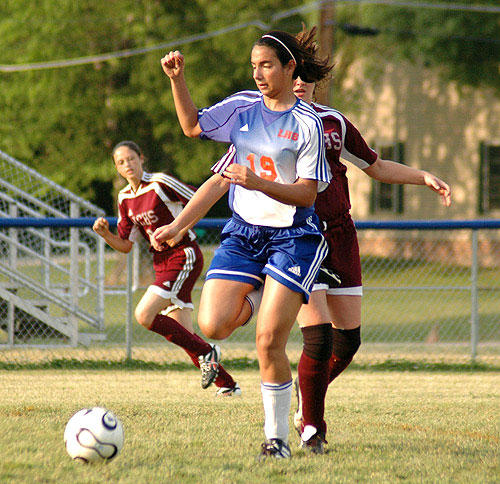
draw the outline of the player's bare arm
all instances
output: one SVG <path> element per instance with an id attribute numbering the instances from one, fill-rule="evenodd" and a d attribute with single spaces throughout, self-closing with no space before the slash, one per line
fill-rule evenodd
<path id="1" fill-rule="evenodd" d="M 443 203 L 448 208 L 451 204 L 451 190 L 449 186 L 445 182 L 434 175 L 428 172 L 424 172 L 424 181 L 426 186 L 440 195 Z"/>
<path id="2" fill-rule="evenodd" d="M 198 111 L 190 95 L 184 76 L 184 56 L 178 51 L 171 51 L 161 59 L 162 68 L 165 74 L 170 78 L 173 97 L 176 110 L 180 125 L 185 135 L 189 137 L 197 137 L 202 132 L 198 122 Z"/>
<path id="3" fill-rule="evenodd" d="M 296 206 L 309 207 L 313 205 L 317 194 L 317 180 L 299 178 L 292 184 L 284 184 L 264 179 L 255 174 L 250 168 L 232 163 L 224 172 L 224 176 L 232 183 L 241 186 L 250 190 L 257 190 L 282 203 Z"/>
<path id="4" fill-rule="evenodd" d="M 374 164 L 363 170 L 369 176 L 383 183 L 400 184 L 406 184 L 425 185 L 440 195 L 443 203 L 446 207 L 451 205 L 451 191 L 449 185 L 431 173 L 388 160 L 377 158 Z"/>
<path id="5" fill-rule="evenodd" d="M 228 190 L 230 185 L 229 181 L 216 173 L 202 185 L 200 187 L 186 205 L 182 211 L 171 224 L 160 227 L 154 232 L 153 237 L 158 243 L 165 243 L 169 244 L 169 240 L 181 237 L 200 220 L 207 214 L 210 209 Z"/>
<path id="6" fill-rule="evenodd" d="M 133 244 L 130 240 L 126 240 L 113 233 L 109 229 L 109 223 L 104 217 L 99 217 L 94 223 L 92 229 L 99 235 L 104 239 L 106 243 L 116 250 L 123 253 L 128 253 L 132 248 Z"/>

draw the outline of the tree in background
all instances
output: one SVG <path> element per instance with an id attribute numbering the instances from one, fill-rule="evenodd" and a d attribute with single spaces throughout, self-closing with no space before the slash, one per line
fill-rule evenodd
<path id="1" fill-rule="evenodd" d="M 149 156 L 149 169 L 167 171 L 196 186 L 208 177 L 210 166 L 225 150 L 220 144 L 188 139 L 182 135 L 176 117 L 169 86 L 159 62 L 164 50 L 131 57 L 73 67 L 0 74 L 0 149 L 23 161 L 60 184 L 94 202 L 112 214 L 117 183 L 110 155 L 111 146 L 123 139 L 135 139 Z M 260 0 L 200 0 L 189 2 L 177 0 L 124 0 L 75 2 L 71 0 L 6 0 L 0 3 L 0 65 L 19 64 L 74 58 L 155 45 L 245 22 L 259 20 L 268 24 L 274 13 L 303 5 L 302 1 Z M 486 85 L 498 89 L 499 42 L 470 41 L 470 38 L 500 39 L 499 16 L 467 12 L 345 4 L 337 8 L 337 23 L 374 27 L 379 32 L 372 40 L 355 35 L 347 28 L 337 28 L 336 45 L 336 86 L 341 84 L 343 73 L 356 56 L 378 59 L 391 55 L 396 58 L 423 59 L 430 65 L 437 65 L 448 78 L 475 85 Z M 248 59 L 252 44 L 263 31 L 256 27 L 248 27 L 205 40 L 178 46 L 187 56 L 187 79 L 197 106 L 210 105 L 235 91 L 254 87 Z M 292 15 L 271 25 L 293 32 L 300 30 L 304 16 Z"/>
<path id="2" fill-rule="evenodd" d="M 369 59 L 380 56 L 385 59 L 419 61 L 430 67 L 438 69 L 444 80 L 457 82 L 462 85 L 493 88 L 500 97 L 499 67 L 500 63 L 500 13 L 459 10 L 452 7 L 458 3 L 467 6 L 475 4 L 483 6 L 489 5 L 499 7 L 498 0 L 482 0 L 478 2 L 457 2 L 453 0 L 445 0 L 437 3 L 441 8 L 427 8 L 415 2 L 416 7 L 407 6 L 397 7 L 386 5 L 345 5 L 337 9 L 338 35 L 338 42 L 347 58 L 346 65 L 351 60 L 354 52 Z"/>
<path id="3" fill-rule="evenodd" d="M 210 165 L 225 151 L 219 144 L 189 140 L 183 136 L 177 121 L 168 83 L 160 66 L 163 49 L 142 55 L 74 67 L 0 74 L 0 149 L 23 161 L 60 184 L 100 205 L 111 213 L 114 209 L 112 187 L 116 177 L 110 156 L 111 146 L 123 139 L 137 140 L 149 157 L 149 169 L 168 171 L 193 184 L 200 184 L 209 174 Z M 231 0 L 184 2 L 178 0 L 154 1 L 117 0 L 108 2 L 75 2 L 68 0 L 33 2 L 27 0 L 5 1 L 0 6 L 0 64 L 19 64 L 75 58 L 147 46 L 152 46 L 268 15 L 282 8 L 282 1 L 236 1 Z M 253 87 L 248 57 L 252 44 L 261 31 L 252 26 L 220 37 L 177 47 L 188 57 L 188 81 L 198 106 L 209 105 L 236 90 Z M 291 1 L 289 7 L 301 3 Z"/>

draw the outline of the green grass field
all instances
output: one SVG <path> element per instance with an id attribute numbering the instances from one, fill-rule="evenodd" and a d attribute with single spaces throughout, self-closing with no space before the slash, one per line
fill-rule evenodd
<path id="1" fill-rule="evenodd" d="M 328 454 L 321 456 L 306 455 L 298 448 L 296 435 L 291 433 L 292 461 L 257 463 L 255 458 L 263 437 L 263 417 L 258 372 L 254 369 L 236 369 L 232 372 L 244 391 L 243 397 L 235 399 L 215 399 L 213 388 L 201 390 L 197 370 L 130 370 L 44 370 L 0 371 L 0 457 L 0 483 L 293 483 L 389 483 L 396 482 L 491 483 L 500 481 L 500 450 L 500 372 L 496 371 L 372 371 L 349 369 L 331 387 L 327 398 Z M 125 428 L 125 445 L 121 454 L 110 464 L 94 466 L 75 463 L 66 454 L 63 443 L 63 431 L 68 418 L 80 408 L 97 405 L 105 406 L 113 410 L 122 420 Z"/>

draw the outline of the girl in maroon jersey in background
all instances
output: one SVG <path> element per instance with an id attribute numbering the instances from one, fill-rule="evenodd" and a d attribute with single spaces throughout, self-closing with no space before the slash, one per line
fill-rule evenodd
<path id="1" fill-rule="evenodd" d="M 173 177 L 162 173 L 146 173 L 143 169 L 144 157 L 138 145 L 131 141 L 122 141 L 113 148 L 112 155 L 117 171 L 129 184 L 119 192 L 118 199 L 119 214 L 118 227 L 118 235 L 110 232 L 108 220 L 101 218 L 96 219 L 92 229 L 105 240 L 108 245 L 120 252 L 128 253 L 140 234 L 150 244 L 156 280 L 148 288 L 135 309 L 135 316 L 138 322 L 147 329 L 163 336 L 168 340 L 184 349 L 194 363 L 202 372 L 202 387 L 206 388 L 213 382 L 219 388 L 215 395 L 222 396 L 242 395 L 240 387 L 218 362 L 220 350 L 217 345 L 211 345 L 193 332 L 191 291 L 203 268 L 203 256 L 192 231 L 183 231 L 176 238 L 161 246 L 157 244 L 151 236 L 156 228 L 171 223 L 194 193 L 192 189 Z"/>
<path id="2" fill-rule="evenodd" d="M 447 184 L 428 172 L 379 158 L 376 152 L 369 147 L 359 132 L 343 114 L 331 108 L 312 103 L 315 83 L 306 83 L 298 77 L 294 85 L 294 94 L 312 105 L 323 121 L 326 154 L 332 177 L 328 188 L 316 196 L 315 211 L 319 218 L 323 229 L 323 234 L 329 246 L 329 253 L 323 262 L 323 267 L 339 275 L 341 282 L 340 287 L 329 287 L 319 284 L 315 285 L 308 304 L 302 306 L 297 318 L 303 334 L 303 350 L 298 367 L 298 390 L 297 385 L 298 409 L 294 416 L 294 424 L 301 437 L 301 447 L 314 453 L 323 453 L 326 431 L 324 416 L 325 397 L 328 386 L 351 362 L 360 345 L 361 305 L 362 288 L 359 249 L 355 227 L 349 212 L 350 206 L 346 166 L 340 161 L 341 157 L 353 163 L 371 177 L 381 182 L 388 183 L 424 185 L 440 195 L 445 206 L 449 206 L 451 202 L 450 190 Z M 304 44 L 315 52 L 314 28 L 310 31 L 304 30 L 296 37 Z"/>

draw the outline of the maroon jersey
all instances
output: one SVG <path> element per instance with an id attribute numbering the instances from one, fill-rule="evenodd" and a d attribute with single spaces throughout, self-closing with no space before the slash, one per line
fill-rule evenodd
<path id="1" fill-rule="evenodd" d="M 341 157 L 362 169 L 367 168 L 376 161 L 378 155 L 368 145 L 354 125 L 342 114 L 332 108 L 312 103 L 314 109 L 322 120 L 324 127 L 326 157 L 332 174 L 332 178 L 327 189 L 318 194 L 315 204 L 315 210 L 320 220 L 336 224 L 337 219 L 339 223 L 351 208 L 348 187 L 348 180 L 346 176 L 346 166 L 340 161 Z"/>
<path id="2" fill-rule="evenodd" d="M 150 237 L 157 228 L 171 223 L 179 213 L 194 193 L 192 189 L 172 176 L 161 173 L 148 173 L 144 171 L 139 188 L 135 192 L 129 184 L 119 192 L 118 199 L 119 218 L 117 227 L 119 236 L 123 239 L 136 241 L 140 233 L 146 241 L 150 244 Z M 193 232 L 189 231 L 180 243 L 188 243 L 196 238 Z M 157 252 L 151 247 L 150 252 Z M 164 252 L 169 251 L 168 247 Z"/>

